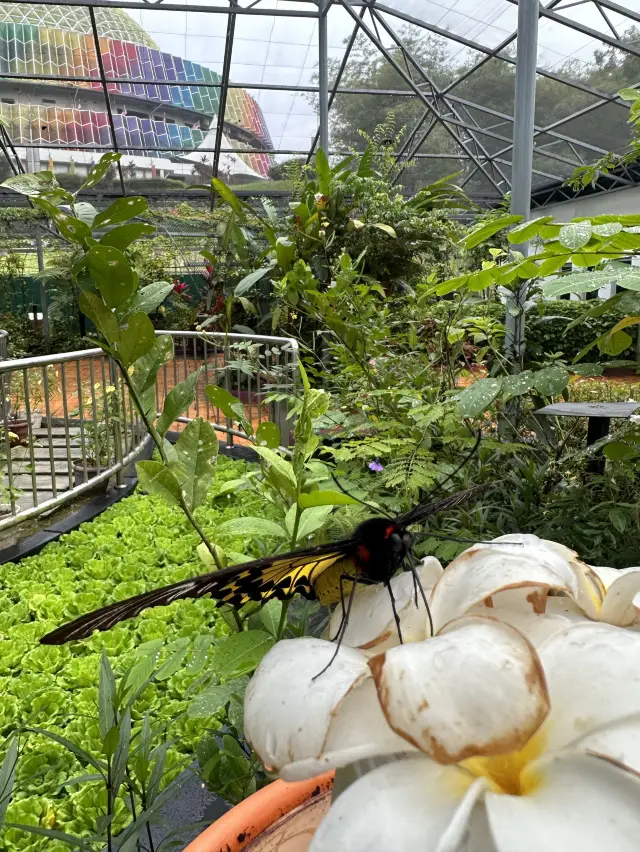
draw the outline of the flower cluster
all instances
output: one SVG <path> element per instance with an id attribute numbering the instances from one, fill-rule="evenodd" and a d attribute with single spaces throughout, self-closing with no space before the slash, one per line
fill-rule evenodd
<path id="1" fill-rule="evenodd" d="M 391 581 L 404 639 L 400 646 L 387 590 L 373 586 L 357 590 L 343 644 L 331 665 L 317 677 L 335 653 L 334 643 L 307 637 L 278 643 L 264 658 L 248 688 L 245 701 L 245 733 L 267 768 L 288 780 L 300 780 L 334 767 L 356 778 L 336 799 L 315 835 L 309 852 L 387 852 L 411 849 L 492 852 L 631 850 L 640 848 L 640 652 L 639 611 L 633 599 L 640 590 L 640 567 L 619 571 L 588 566 L 564 546 L 528 535 L 512 535 L 470 547 L 444 569 L 430 556 L 418 570 L 430 604 L 431 620 L 415 591 L 411 574 L 401 574 Z M 328 632 L 334 636 L 342 614 L 337 606 Z"/>

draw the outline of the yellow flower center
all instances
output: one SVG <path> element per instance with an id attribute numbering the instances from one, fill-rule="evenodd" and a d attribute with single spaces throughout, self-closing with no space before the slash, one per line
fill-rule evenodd
<path id="1" fill-rule="evenodd" d="M 490 788 L 493 792 L 512 795 L 527 795 L 535 791 L 541 783 L 541 774 L 530 767 L 531 762 L 541 756 L 544 751 L 545 743 L 545 738 L 539 731 L 521 749 L 501 755 L 486 757 L 476 757 L 465 760 L 460 765 L 477 777 L 486 778 L 489 782 Z"/>

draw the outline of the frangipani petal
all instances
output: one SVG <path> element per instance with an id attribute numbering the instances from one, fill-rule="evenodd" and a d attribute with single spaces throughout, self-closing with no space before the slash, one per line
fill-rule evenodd
<path id="1" fill-rule="evenodd" d="M 473 546 L 465 551 L 449 564 L 434 587 L 431 599 L 431 608 L 436 632 L 448 622 L 467 613 L 471 608 L 500 593 L 514 589 L 525 589 L 532 612 L 544 612 L 548 590 L 552 589 L 577 597 L 578 585 L 574 571 L 566 559 L 545 546 L 536 536 L 506 536 L 487 544 L 482 543 Z M 505 537 L 516 541 L 502 541 Z"/>
<path id="2" fill-rule="evenodd" d="M 627 626 L 633 623 L 638 615 L 638 608 L 634 603 L 634 599 L 640 591 L 640 567 L 633 567 L 617 572 L 618 576 L 611 582 L 606 591 L 600 612 L 600 620 L 607 623 L 622 626 Z"/>
<path id="3" fill-rule="evenodd" d="M 524 770 L 523 779 L 533 785 L 526 795 L 514 796 L 486 793 L 485 804 L 495 845 L 500 852 L 600 852 L 611 850 L 618 852 L 638 852 L 640 836 L 640 783 L 637 776 L 600 757 L 576 753 L 570 753 L 539 761 Z"/>
<path id="4" fill-rule="evenodd" d="M 544 546 L 558 555 L 568 563 L 576 579 L 575 599 L 580 608 L 592 619 L 597 620 L 599 610 L 606 587 L 596 572 L 588 565 L 580 560 L 576 552 L 557 542 L 551 540 L 541 539 Z"/>
<path id="5" fill-rule="evenodd" d="M 368 586 L 357 586 L 347 626 L 343 639 L 344 644 L 369 652 L 378 653 L 400 643 L 393 614 L 389 592 L 382 584 Z M 416 607 L 414 578 L 411 572 L 404 572 L 391 579 L 391 586 L 401 623 L 401 629 L 404 643 L 420 641 L 430 635 L 428 616 L 421 594 L 418 589 L 418 603 Z M 416 569 L 428 601 L 431 589 L 442 572 L 442 567 L 435 557 L 427 557 Z M 333 610 L 329 626 L 329 637 L 336 637 L 342 618 L 342 607 L 339 603 Z"/>
<path id="6" fill-rule="evenodd" d="M 548 685 L 552 711 L 541 732 L 546 739 L 548 751 L 557 751 L 602 727 L 640 713 L 640 634 L 604 624 L 585 622 L 574 624 L 551 637 L 539 650 Z"/>
<path id="7" fill-rule="evenodd" d="M 399 736 L 388 726 L 381 709 L 373 681 L 370 677 L 361 681 L 343 697 L 331 717 L 324 740 L 318 755 L 297 760 L 282 767 L 281 776 L 285 781 L 296 781 L 316 776 L 332 768 L 338 768 L 369 758 L 385 755 L 416 751 L 412 746 Z"/>
<path id="8" fill-rule="evenodd" d="M 396 647 L 369 661 L 385 716 L 394 730 L 440 763 L 446 764 L 458 762 L 472 756 L 501 754 L 521 748 L 535 732 L 546 717 L 549 707 L 544 675 L 535 651 L 523 635 L 510 626 L 490 618 L 466 617 L 451 623 L 444 632 L 424 642 Z"/>
<path id="9" fill-rule="evenodd" d="M 597 753 L 603 755 L 616 762 L 624 764 L 636 773 L 640 773 L 640 714 L 606 726 L 605 726 L 579 740 L 575 747 L 581 751 Z"/>
<path id="10" fill-rule="evenodd" d="M 328 669 L 320 676 L 314 679 L 330 661 L 336 650 L 335 644 L 320 639 L 302 638 L 278 642 L 262 660 L 248 686 L 245 695 L 245 735 L 269 770 L 278 771 L 289 764 L 308 759 L 321 757 L 330 724 L 342 699 L 359 683 L 370 676 L 366 658 L 356 650 L 342 647 Z"/>
<path id="11" fill-rule="evenodd" d="M 318 828 L 309 848 L 309 852 L 396 852 L 412 850 L 423 852 L 440 852 L 457 850 L 465 835 L 473 808 L 484 788 L 482 779 L 472 782 L 468 775 L 456 767 L 442 767 L 423 757 L 386 764 L 363 776 L 339 796 Z"/>
<path id="12" fill-rule="evenodd" d="M 619 570 L 617 569 L 605 566 L 588 566 L 599 578 L 605 590 L 609 587 L 614 580 L 619 576 Z"/>
<path id="13" fill-rule="evenodd" d="M 535 648 L 542 646 L 552 635 L 565 629 L 576 621 L 587 621 L 585 614 L 567 597 L 550 597 L 547 601 L 546 611 L 540 614 L 525 612 L 520 609 L 507 609 L 500 606 L 488 607 L 484 604 L 473 608 L 468 615 L 488 616 L 510 625 L 524 635 Z"/>

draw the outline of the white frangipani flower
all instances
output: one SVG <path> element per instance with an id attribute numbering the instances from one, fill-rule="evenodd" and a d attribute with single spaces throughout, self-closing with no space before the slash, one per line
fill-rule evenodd
<path id="1" fill-rule="evenodd" d="M 355 649 L 341 648 L 331 668 L 314 680 L 336 647 L 321 640 L 302 639 L 279 643 L 265 657 L 247 691 L 244 731 L 266 764 L 292 780 L 372 755 L 402 755 L 362 776 L 337 798 L 313 839 L 309 852 L 392 852 L 411 849 L 426 852 L 567 852 L 638 851 L 640 828 L 640 634 L 587 620 L 560 629 L 536 650 L 516 628 L 492 618 L 472 616 L 454 620 L 431 639 L 395 647 L 369 660 Z"/>

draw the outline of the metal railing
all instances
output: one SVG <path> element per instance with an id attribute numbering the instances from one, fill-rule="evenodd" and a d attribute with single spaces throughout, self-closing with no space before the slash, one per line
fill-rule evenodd
<path id="1" fill-rule="evenodd" d="M 113 477 L 117 488 L 124 485 L 124 469 L 138 458 L 151 439 L 133 405 L 128 390 L 114 362 L 98 349 L 2 361 L 2 346 L 6 341 L 0 332 L 0 531 L 57 508 L 84 494 L 106 488 Z M 159 413 L 170 390 L 194 371 L 199 371 L 192 404 L 172 425 L 178 430 L 198 416 L 210 421 L 218 432 L 225 433 L 228 447 L 236 441 L 247 443 L 246 434 L 210 402 L 204 388 L 212 383 L 224 388 L 242 401 L 246 418 L 257 428 L 264 420 L 273 420 L 280 426 L 282 445 L 289 446 L 290 436 L 284 403 L 266 401 L 270 392 L 292 392 L 297 379 L 298 347 L 294 339 L 255 335 L 170 331 L 158 331 L 158 335 L 170 335 L 174 341 L 174 357 L 161 368 L 156 379 L 156 398 Z"/>

